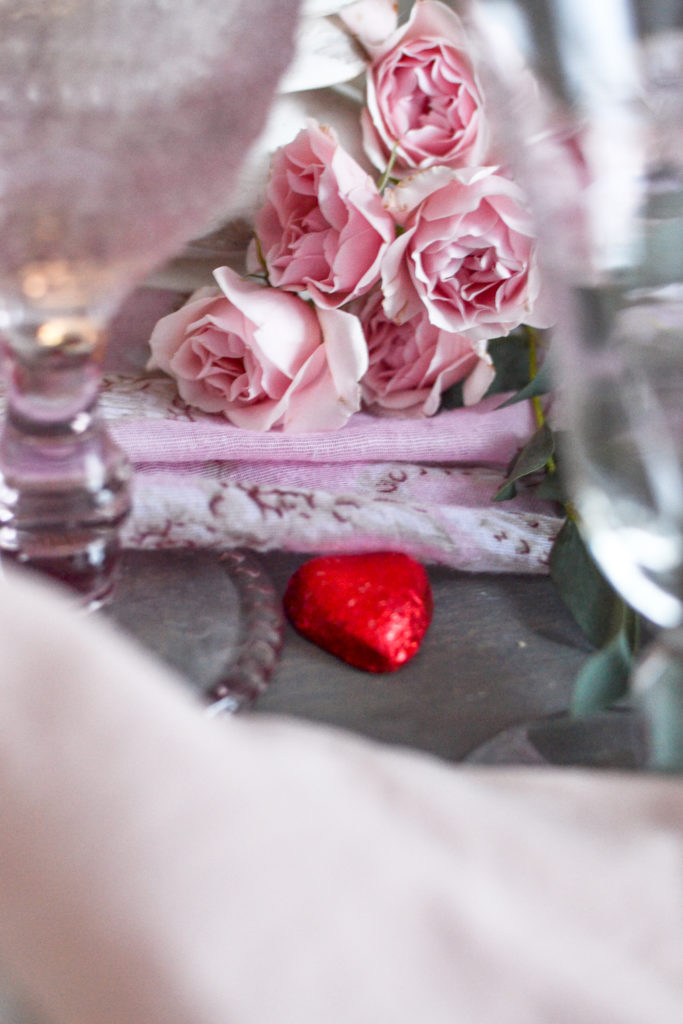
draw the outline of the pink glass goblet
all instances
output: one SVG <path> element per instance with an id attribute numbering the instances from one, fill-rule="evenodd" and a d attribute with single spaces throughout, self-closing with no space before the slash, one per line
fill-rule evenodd
<path id="1" fill-rule="evenodd" d="M 107 324 L 124 297 L 151 270 L 225 211 L 242 157 L 261 128 L 276 84 L 290 57 L 296 0 L 91 0 L 7 0 L 0 5 L 0 331 L 4 337 L 6 412 L 0 444 L 0 551 L 3 556 L 51 574 L 73 585 L 90 605 L 98 605 L 111 590 L 120 526 L 130 508 L 129 465 L 98 418 L 97 397 Z"/>

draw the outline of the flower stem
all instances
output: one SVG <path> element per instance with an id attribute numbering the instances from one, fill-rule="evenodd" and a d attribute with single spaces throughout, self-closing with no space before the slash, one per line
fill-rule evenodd
<path id="1" fill-rule="evenodd" d="M 539 343 L 537 331 L 528 325 L 524 325 L 524 331 L 528 342 L 529 350 L 529 365 L 530 379 L 534 379 L 538 373 L 539 367 L 539 361 L 538 357 L 539 347 Z M 546 417 L 540 395 L 534 395 L 531 399 L 532 406 L 534 413 L 537 428 L 541 428 L 546 423 Z M 554 474 L 557 470 L 557 466 L 554 458 L 551 454 L 546 464 L 547 473 Z"/>
<path id="2" fill-rule="evenodd" d="M 271 286 L 267 264 L 263 252 L 260 240 L 256 234 L 254 234 L 254 240 L 257 257 L 263 269 L 263 275 L 266 285 Z M 256 277 L 261 275 L 252 275 Z"/>
<path id="3" fill-rule="evenodd" d="M 398 139 L 394 144 L 386 167 L 377 185 L 379 193 L 382 194 L 388 182 L 395 163 L 397 158 Z"/>

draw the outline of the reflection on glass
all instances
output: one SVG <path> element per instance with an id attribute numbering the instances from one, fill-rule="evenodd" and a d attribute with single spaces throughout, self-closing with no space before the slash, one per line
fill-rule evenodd
<path id="1" fill-rule="evenodd" d="M 638 0 L 606 0 L 601 4 L 564 0 L 476 0 L 466 8 L 483 56 L 488 95 L 505 136 L 509 163 L 526 189 L 536 215 L 545 267 L 557 314 L 552 350 L 571 495 L 585 536 L 600 567 L 625 599 L 653 623 L 667 630 L 680 629 L 683 621 L 683 32 L 680 4 L 652 4 Z M 638 684 L 653 711 L 652 694 L 663 685 L 669 690 L 665 724 L 660 705 L 651 726 L 669 737 L 654 755 L 659 767 L 683 768 L 683 722 L 672 694 L 683 690 L 683 664 L 675 653 L 682 646 L 667 634 L 656 648 L 668 671 L 658 677 L 647 667 L 648 684 Z"/>
<path id="2" fill-rule="evenodd" d="M 223 212 L 245 149 L 261 125 L 269 97 L 286 62 L 294 9 L 288 0 L 110 0 L 4 0 L 0 5 L 0 329 L 6 340 L 7 414 L 0 442 L 0 553 L 69 581 L 94 604 L 108 594 L 118 543 L 118 529 L 129 508 L 129 468 L 98 420 L 96 401 L 107 322 L 125 294 L 156 265 Z M 264 46 L 278 41 L 268 61 L 253 60 Z"/>

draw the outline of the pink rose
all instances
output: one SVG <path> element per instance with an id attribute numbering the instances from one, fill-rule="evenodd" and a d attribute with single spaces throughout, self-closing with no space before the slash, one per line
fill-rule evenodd
<path id="1" fill-rule="evenodd" d="M 333 308 L 369 291 L 378 280 L 382 257 L 395 234 L 393 222 L 383 207 L 382 199 L 374 182 L 340 145 L 333 130 L 310 121 L 291 143 L 278 150 L 273 160 L 265 204 L 255 218 L 255 231 L 272 285 L 292 291 L 307 291 L 318 305 Z"/>
<path id="2" fill-rule="evenodd" d="M 148 368 L 159 368 L 174 377 L 184 402 L 210 413 L 219 413 L 239 427 L 264 431 L 277 426 L 294 433 L 336 429 L 344 424 L 361 403 L 359 381 L 367 366 L 367 351 L 360 324 L 355 316 L 338 310 L 313 309 L 301 298 L 245 280 L 225 266 L 213 272 L 221 291 L 205 288 L 178 311 L 158 321 L 149 343 L 153 354 Z"/>
<path id="3" fill-rule="evenodd" d="M 385 297 L 384 308 L 387 317 L 403 323 L 424 309 L 433 325 L 454 333 L 466 332 L 472 338 L 483 340 L 506 334 L 521 323 L 544 325 L 534 318 L 534 307 L 540 291 L 533 223 L 518 185 L 489 168 L 462 169 L 432 168 L 399 183 L 386 198 L 388 208 L 405 229 L 389 247 L 382 267 L 382 285 Z"/>
<path id="4" fill-rule="evenodd" d="M 362 382 L 363 401 L 373 410 L 409 416 L 430 416 L 437 412 L 444 391 L 457 382 L 464 381 L 464 400 L 467 405 L 474 404 L 482 398 L 495 374 L 484 342 L 475 342 L 463 335 L 446 332 L 431 324 L 425 316 L 419 315 L 400 325 L 386 318 L 382 309 L 382 295 L 378 292 L 369 299 L 360 315 L 368 347 L 369 366 Z"/>
<path id="5" fill-rule="evenodd" d="M 484 162 L 489 143 L 489 128 L 477 79 L 467 52 L 467 42 L 461 21 L 449 8 L 435 0 L 414 3 L 409 21 L 389 38 L 367 70 L 367 106 L 362 115 L 363 140 L 368 157 L 380 169 L 386 168 L 395 146 L 396 159 L 393 168 L 398 172 L 442 165 L 457 167 L 478 165 Z"/>

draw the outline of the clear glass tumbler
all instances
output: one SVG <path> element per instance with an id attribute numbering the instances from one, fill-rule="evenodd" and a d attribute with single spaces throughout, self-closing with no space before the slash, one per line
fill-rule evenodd
<path id="1" fill-rule="evenodd" d="M 543 263 L 556 317 L 551 353 L 570 494 L 581 530 L 600 568 L 625 600 L 662 632 L 636 674 L 632 691 L 645 707 L 652 766 L 683 770 L 683 402 L 683 4 L 638 0 L 475 0 L 462 6 L 480 50 L 485 85 L 510 167 L 527 192 L 537 220 Z"/>

